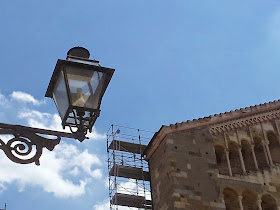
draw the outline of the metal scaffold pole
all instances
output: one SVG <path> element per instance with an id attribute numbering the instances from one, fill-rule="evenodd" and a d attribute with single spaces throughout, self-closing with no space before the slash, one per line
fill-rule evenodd
<path id="1" fill-rule="evenodd" d="M 108 156 L 109 188 L 110 206 L 110 210 L 118 210 L 119 206 L 125 206 L 131 209 L 146 209 L 144 210 L 152 209 L 151 193 L 150 188 L 150 175 L 147 161 L 143 157 L 142 155 L 145 150 L 146 146 L 154 133 L 154 132 L 137 129 L 119 125 L 112 125 L 107 133 L 107 150 Z"/>

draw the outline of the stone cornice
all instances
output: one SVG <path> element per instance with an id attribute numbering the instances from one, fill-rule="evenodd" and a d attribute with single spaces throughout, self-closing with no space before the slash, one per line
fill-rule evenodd
<path id="1" fill-rule="evenodd" d="M 158 132 L 154 135 L 149 144 L 145 152 L 146 158 L 149 159 L 165 137 L 169 134 L 181 131 L 209 126 L 210 128 L 209 133 L 214 134 L 219 133 L 233 129 L 240 128 L 246 126 L 252 125 L 257 123 L 280 118 L 280 100 L 262 104 L 248 107 L 224 113 L 212 115 L 212 116 L 197 119 L 180 123 L 172 124 L 168 126 L 162 126 Z"/>
<path id="2" fill-rule="evenodd" d="M 249 126 L 263 122 L 269 121 L 275 119 L 279 119 L 280 117 L 280 109 L 276 109 L 278 110 L 273 110 L 271 111 L 258 114 L 254 114 L 250 116 L 246 117 L 243 117 L 238 119 L 226 121 L 218 124 L 214 124 L 214 125 L 210 127 L 210 133 L 213 134 L 221 133 L 227 131 L 238 128 L 241 128 Z"/>

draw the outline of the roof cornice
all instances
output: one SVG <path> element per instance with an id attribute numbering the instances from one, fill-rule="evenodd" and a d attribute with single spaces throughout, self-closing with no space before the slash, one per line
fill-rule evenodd
<path id="1" fill-rule="evenodd" d="M 172 124 L 168 126 L 162 126 L 158 132 L 154 135 L 149 144 L 145 152 L 146 158 L 149 159 L 165 137 L 169 134 L 181 131 L 209 126 L 209 133 L 214 134 L 224 132 L 229 130 L 252 125 L 257 123 L 271 120 L 280 118 L 280 100 L 271 102 L 257 105 L 239 109 L 233 111 L 212 115 L 206 117 L 180 123 Z"/>

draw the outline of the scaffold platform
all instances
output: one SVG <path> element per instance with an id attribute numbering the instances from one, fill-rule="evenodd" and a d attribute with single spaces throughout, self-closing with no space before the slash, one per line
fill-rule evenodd
<path id="1" fill-rule="evenodd" d="M 145 150 L 147 145 L 154 133 L 153 132 L 117 125 L 112 125 L 107 134 L 108 169 L 109 177 L 109 188 L 110 206 L 110 210 L 118 210 L 120 206 L 125 206 L 131 209 L 139 209 L 152 210 L 152 203 L 150 187 L 150 177 L 148 164 L 142 155 Z"/>
<path id="2" fill-rule="evenodd" d="M 138 208 L 142 208 L 151 209 L 152 203 L 152 201 L 150 200 L 145 200 L 145 197 L 141 196 L 138 196 L 126 194 L 116 193 L 118 194 L 115 194 L 110 202 L 112 203 L 110 204 L 117 205 L 131 207 Z"/>

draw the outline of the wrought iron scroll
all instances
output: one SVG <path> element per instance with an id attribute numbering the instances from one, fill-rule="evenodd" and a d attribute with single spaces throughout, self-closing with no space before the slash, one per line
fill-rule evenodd
<path id="1" fill-rule="evenodd" d="M 33 128 L 17 125 L 13 125 L 0 123 L 0 134 L 6 134 L 15 136 L 5 142 L 0 138 L 0 149 L 3 150 L 7 157 L 12 161 L 16 163 L 23 164 L 29 164 L 35 162 L 36 165 L 41 165 L 39 160 L 42 154 L 44 147 L 50 151 L 51 151 L 60 143 L 61 137 L 74 138 L 76 137 L 69 133 L 60 132 L 56 131 L 48 130 Z M 41 136 L 36 133 L 48 135 L 56 136 L 56 139 L 49 139 Z"/>

